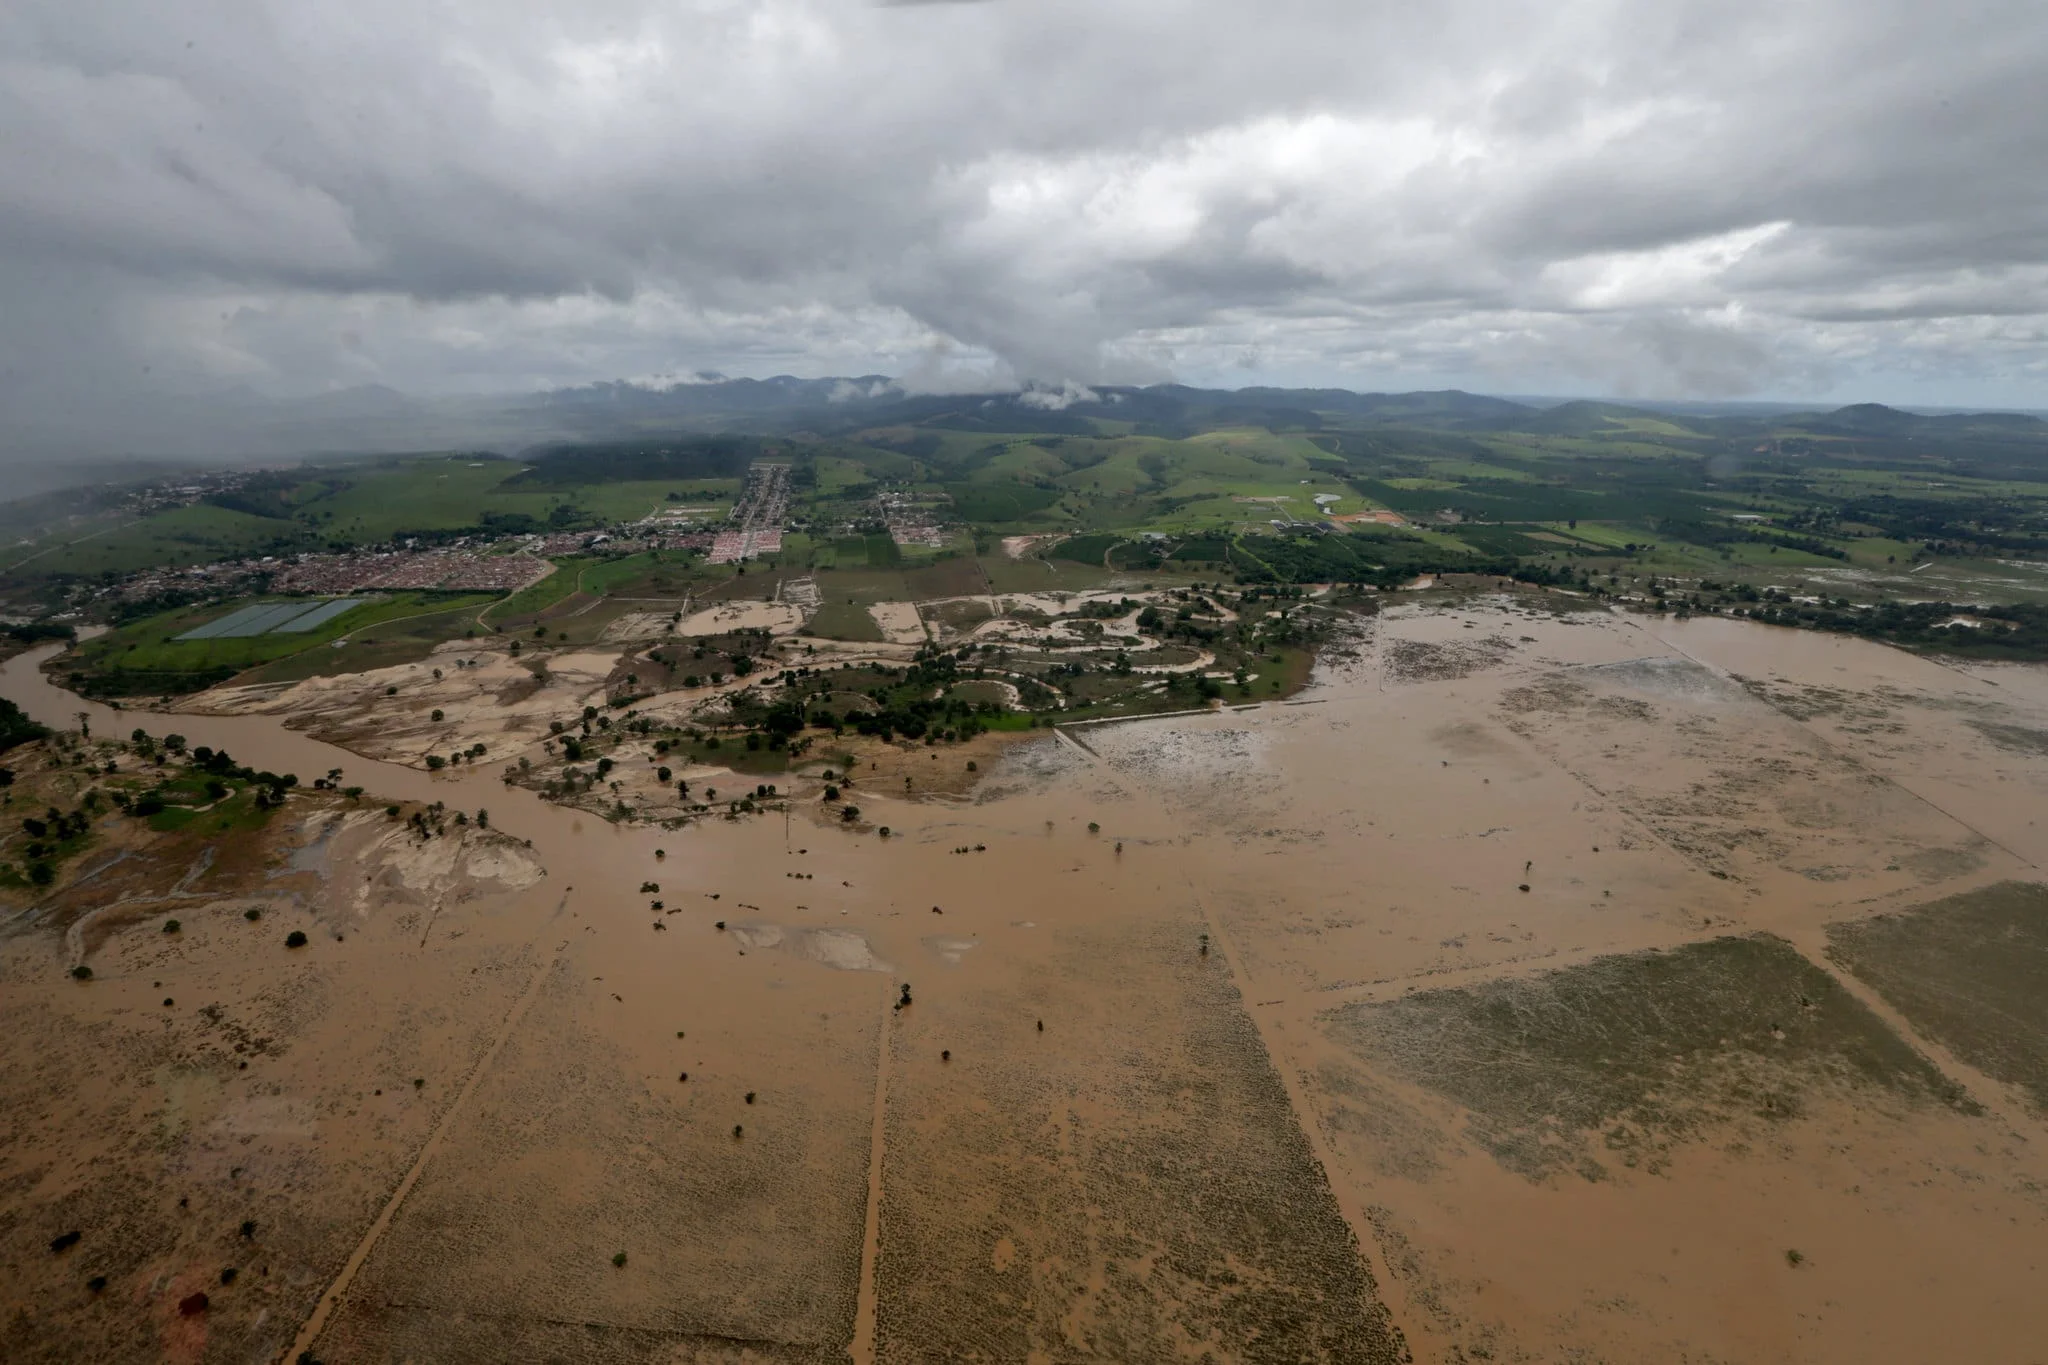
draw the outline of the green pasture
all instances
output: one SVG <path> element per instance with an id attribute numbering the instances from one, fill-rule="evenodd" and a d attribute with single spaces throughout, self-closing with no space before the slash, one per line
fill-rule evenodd
<path id="1" fill-rule="evenodd" d="M 298 654 L 331 649 L 335 640 L 407 618 L 450 615 L 472 620 L 478 610 L 493 600 L 490 595 L 409 591 L 380 595 L 308 633 L 181 641 L 174 637 L 247 604 L 239 602 L 178 609 L 153 616 L 85 642 L 67 656 L 66 663 L 88 674 L 157 675 L 175 676 L 238 672 Z"/>

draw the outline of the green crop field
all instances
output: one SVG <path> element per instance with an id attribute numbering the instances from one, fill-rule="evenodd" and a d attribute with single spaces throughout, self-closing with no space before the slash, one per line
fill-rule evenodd
<path id="1" fill-rule="evenodd" d="M 881 629 L 866 608 L 841 598 L 827 601 L 821 606 L 807 626 L 806 633 L 823 638 L 850 641 L 878 641 L 884 638 Z"/>
<path id="2" fill-rule="evenodd" d="M 15 571 L 38 577 L 76 576 L 89 577 L 209 563 L 220 559 L 279 552 L 301 547 L 300 529 L 291 524 L 211 505 L 197 504 L 170 509 L 54 548 Z"/>
<path id="3" fill-rule="evenodd" d="M 556 560 L 554 573 L 534 584 L 497 602 L 484 614 L 487 621 L 493 624 L 523 618 L 530 618 L 555 605 L 576 591 L 584 562 L 577 558 Z"/>
<path id="4" fill-rule="evenodd" d="M 472 622 L 477 611 L 493 600 L 489 595 L 409 591 L 380 595 L 313 630 L 301 633 L 183 641 L 174 638 L 233 609 L 219 604 L 177 609 L 140 620 L 82 644 L 64 660 L 82 688 L 101 691 L 154 692 L 185 690 L 198 678 L 217 683 L 253 667 L 292 657 L 332 650 L 335 641 L 416 617 L 453 615 Z"/>

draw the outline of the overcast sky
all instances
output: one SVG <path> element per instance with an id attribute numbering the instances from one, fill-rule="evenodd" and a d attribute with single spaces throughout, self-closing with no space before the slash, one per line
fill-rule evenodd
<path id="1" fill-rule="evenodd" d="M 1430 0 L 1029 0 L 881 5 L 844 0 L 292 0 L 8 0 L 0 30 L 0 422 L 69 421 L 170 393 L 236 386 L 293 395 L 377 382 L 415 393 L 518 391 L 606 378 L 887 372 L 927 386 L 1176 380 L 1676 397 L 1755 397 L 2048 407 L 2048 4 L 1913 0 Z"/>

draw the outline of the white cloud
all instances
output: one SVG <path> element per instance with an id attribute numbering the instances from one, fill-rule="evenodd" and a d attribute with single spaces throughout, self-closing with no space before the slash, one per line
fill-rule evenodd
<path id="1" fill-rule="evenodd" d="M 1095 403 L 1101 400 L 1095 391 L 1072 381 L 1068 381 L 1056 388 L 1051 388 L 1034 385 L 1025 389 L 1017 395 L 1017 401 L 1022 405 L 1049 411 L 1060 411 L 1077 402 Z"/>
<path id="2" fill-rule="evenodd" d="M 579 6 L 452 0 L 164 7 L 137 0 L 15 0 L 0 23 L 0 409 L 41 429 L 93 419 L 88 394 L 141 402 L 168 377 L 300 393 L 373 380 L 416 391 L 508 390 L 642 374 L 897 374 L 912 393 L 1178 379 L 1673 392 L 1990 394 L 2037 402 L 2048 307 L 2048 181 L 2048 10 L 1977 0 L 1937 8 L 1904 0 L 1566 0 L 1546 8 L 1463 0 L 1422 7 L 1371 0 L 1124 0 L 878 7 L 856 0 L 594 0 Z"/>

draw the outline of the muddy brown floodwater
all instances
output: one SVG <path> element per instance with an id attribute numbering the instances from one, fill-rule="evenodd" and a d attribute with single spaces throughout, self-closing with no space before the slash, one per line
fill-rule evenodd
<path id="1" fill-rule="evenodd" d="M 2048 795 L 2048 689 L 2039 670 L 1955 668 L 1872 645 L 1728 622 L 1652 622 L 1488 596 L 1416 601 L 1381 614 L 1296 702 L 1092 728 L 1013 747 L 967 795 L 906 802 L 863 791 L 863 828 L 827 824 L 811 791 L 784 815 L 671 829 L 613 824 L 504 785 L 495 766 L 434 775 L 337 750 L 262 716 L 153 715 L 86 707 L 19 658 L 0 668 L 0 691 L 49 724 L 178 732 L 256 767 L 308 776 L 337 767 L 376 798 L 489 809 L 491 830 L 418 845 L 369 813 L 294 797 L 272 867 L 216 901 L 193 892 L 176 942 L 112 901 L 119 870 L 12 913 L 0 943 L 9 1132 L 0 1151 L 0 1263 L 7 1358 L 706 1361 L 1404 1360 L 2033 1361 L 2048 1333 L 2048 1159 L 2042 1155 L 2048 917 L 2039 864 Z"/>

